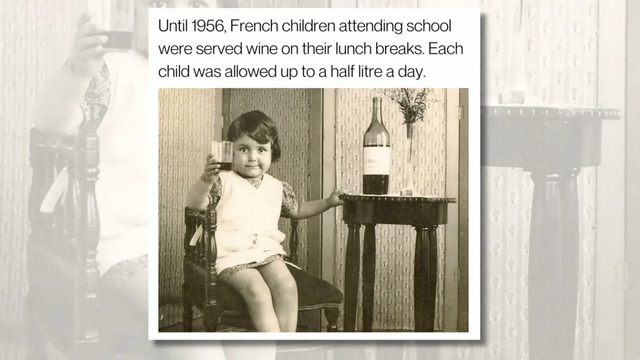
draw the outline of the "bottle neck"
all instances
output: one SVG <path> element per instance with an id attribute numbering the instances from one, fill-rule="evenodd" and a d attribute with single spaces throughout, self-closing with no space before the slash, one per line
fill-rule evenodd
<path id="1" fill-rule="evenodd" d="M 381 106 L 381 98 L 376 96 L 373 100 L 373 107 L 371 123 L 382 123 Z"/>

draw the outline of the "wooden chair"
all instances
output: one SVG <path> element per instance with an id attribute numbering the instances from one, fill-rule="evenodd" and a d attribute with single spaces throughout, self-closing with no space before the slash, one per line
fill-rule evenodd
<path id="1" fill-rule="evenodd" d="M 96 319 L 98 307 L 97 296 L 99 273 L 96 258 L 96 249 L 99 238 L 99 223 L 95 190 L 95 185 L 98 175 L 98 138 L 91 127 L 83 127 L 76 136 L 63 138 L 50 137 L 35 129 L 31 130 L 30 147 L 30 161 L 33 168 L 28 210 L 32 230 L 29 237 L 27 254 L 29 283 L 29 292 L 26 304 L 28 317 L 30 359 L 44 359 L 44 346 L 49 342 L 70 359 L 81 359 L 98 358 L 103 354 Z M 67 172 L 69 181 L 64 198 L 49 212 L 41 212 L 41 206 L 54 181 L 62 172 Z"/>
<path id="2" fill-rule="evenodd" d="M 99 104 L 90 104 L 92 117 L 84 122 L 74 136 L 58 137 L 45 134 L 34 128 L 30 136 L 30 162 L 33 172 L 28 204 L 28 213 L 31 226 L 27 248 L 27 258 L 29 291 L 25 303 L 28 332 L 28 359 L 46 359 L 45 348 L 49 343 L 70 360 L 99 359 L 136 359 L 145 357 L 149 344 L 128 340 L 124 343 L 132 345 L 121 346 L 103 331 L 104 322 L 114 325 L 113 314 L 105 314 L 105 295 L 116 295 L 104 291 L 96 259 L 98 243 L 100 239 L 100 223 L 95 188 L 99 173 L 99 141 L 96 130 L 106 111 L 106 106 Z M 66 193 L 59 199 L 49 202 L 49 209 L 43 209 L 43 203 L 53 184 L 60 176 L 67 177 Z M 141 330 L 141 338 L 147 338 Z"/>
<path id="3" fill-rule="evenodd" d="M 193 311 L 193 305 L 203 312 L 203 322 L 206 331 L 217 331 L 221 321 L 232 326 L 238 326 L 248 329 L 252 328 L 244 301 L 239 294 L 225 283 L 218 282 L 215 267 L 217 252 L 215 243 L 216 221 L 216 211 L 214 206 L 210 206 L 206 211 L 195 211 L 188 208 L 185 209 L 184 266 L 183 299 L 183 321 L 184 331 L 192 331 Z M 343 300 L 343 294 L 331 284 L 300 269 L 296 265 L 287 264 L 297 284 L 299 303 L 299 312 L 322 309 L 328 324 L 326 328 L 327 332 L 336 332 L 339 309 Z M 289 250 L 290 256 L 286 259 L 294 264 L 297 260 L 297 250 L 299 241 L 297 233 L 297 220 L 291 220 L 291 235 L 289 241 Z M 199 226 L 203 227 L 202 238 L 194 245 L 190 244 L 194 234 Z"/>

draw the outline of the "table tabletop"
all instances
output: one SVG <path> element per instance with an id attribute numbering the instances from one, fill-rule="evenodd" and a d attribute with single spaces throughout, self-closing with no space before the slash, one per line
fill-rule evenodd
<path id="1" fill-rule="evenodd" d="M 345 194 L 340 197 L 346 202 L 343 207 L 343 219 L 346 224 L 401 224 L 410 225 L 418 227 L 446 224 L 447 220 L 447 204 L 456 202 L 455 198 L 436 196 L 404 196 L 382 195 L 350 194 Z"/>
<path id="2" fill-rule="evenodd" d="M 619 119 L 621 115 L 620 110 L 615 109 L 588 107 L 564 106 L 560 105 L 556 106 L 511 105 L 495 105 L 491 106 L 483 106 L 481 109 L 481 115 L 492 117 L 529 118 L 544 119 L 548 118 L 559 119 L 591 119 L 606 120 Z"/>

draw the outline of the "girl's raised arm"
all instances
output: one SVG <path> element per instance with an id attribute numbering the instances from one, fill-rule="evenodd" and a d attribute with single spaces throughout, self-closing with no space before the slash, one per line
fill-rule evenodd
<path id="1" fill-rule="evenodd" d="M 204 172 L 201 176 L 190 188 L 187 193 L 187 207 L 196 210 L 205 210 L 209 204 L 209 200 L 208 195 L 214 183 L 218 178 L 219 171 L 221 165 L 215 160 L 211 154 L 209 154 L 205 165 Z"/>
<path id="2" fill-rule="evenodd" d="M 83 120 L 83 114 L 80 104 L 86 92 L 92 78 L 98 74 L 104 65 L 104 50 L 102 46 L 107 40 L 105 36 L 97 35 L 99 31 L 88 15 L 83 15 L 78 22 L 77 32 L 69 59 L 65 65 L 58 72 L 55 77 L 48 82 L 40 92 L 36 100 L 35 117 L 35 127 L 44 132 L 62 135 L 74 132 Z"/>

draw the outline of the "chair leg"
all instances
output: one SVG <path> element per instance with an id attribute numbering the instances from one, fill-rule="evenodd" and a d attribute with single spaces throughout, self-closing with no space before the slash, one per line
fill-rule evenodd
<path id="1" fill-rule="evenodd" d="M 203 324 L 206 332 L 216 332 L 218 328 L 219 324 L 219 310 L 217 306 L 205 305 L 203 312 Z"/>
<path id="2" fill-rule="evenodd" d="M 326 307 L 328 308 L 324 308 L 324 313 L 328 323 L 327 328 L 327 332 L 337 332 L 338 330 L 337 324 L 339 313 L 339 309 L 335 307 Z"/>
<path id="3" fill-rule="evenodd" d="M 192 332 L 193 312 L 193 305 L 187 296 L 186 288 L 186 284 L 183 284 L 182 298 L 183 314 L 182 313 L 183 321 L 183 332 Z"/>

